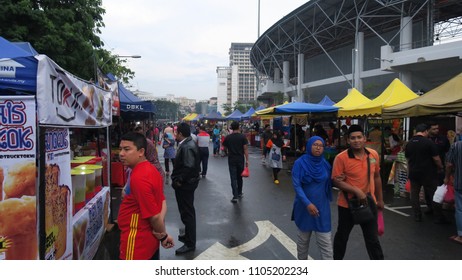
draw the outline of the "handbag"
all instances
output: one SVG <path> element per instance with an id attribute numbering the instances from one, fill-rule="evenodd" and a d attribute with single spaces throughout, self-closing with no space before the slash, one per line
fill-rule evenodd
<path id="1" fill-rule="evenodd" d="M 249 171 L 248 167 L 245 167 L 242 173 L 241 174 L 242 177 L 249 177 L 250 173 L 249 175 Z"/>
<path id="2" fill-rule="evenodd" d="M 348 203 L 349 208 L 353 219 L 354 224 L 361 224 L 366 223 L 371 221 L 375 218 L 370 207 L 370 203 L 369 194 L 368 196 L 365 203 L 360 201 L 357 197 L 350 199 L 349 200 L 347 195 L 344 191 L 343 193 Z"/>

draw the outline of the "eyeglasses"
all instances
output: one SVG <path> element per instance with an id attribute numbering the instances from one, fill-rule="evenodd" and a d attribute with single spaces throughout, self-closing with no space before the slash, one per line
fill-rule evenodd
<path id="1" fill-rule="evenodd" d="M 324 146 L 325 145 L 321 144 L 314 143 L 312 146 L 320 148 L 324 148 Z"/>

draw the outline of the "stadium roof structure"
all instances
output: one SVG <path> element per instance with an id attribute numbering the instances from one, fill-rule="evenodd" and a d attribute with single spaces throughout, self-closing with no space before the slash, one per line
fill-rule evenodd
<path id="1" fill-rule="evenodd" d="M 435 40 L 440 40 L 444 37 L 449 38 L 462 33 L 462 4 L 460 0 L 310 0 L 277 22 L 258 38 L 251 51 L 251 64 L 263 75 L 273 77 L 275 68 L 283 69 L 282 65 L 283 61 L 289 61 L 291 65 L 297 65 L 297 55 L 301 53 L 308 59 L 323 54 L 329 55 L 331 51 L 354 43 L 357 32 L 363 32 L 365 38 L 377 36 L 383 41 L 383 45 L 392 45 L 390 40 L 387 40 L 381 35 L 391 31 L 397 32 L 392 40 L 398 39 L 402 16 L 411 17 L 414 22 L 421 22 L 426 31 L 426 42 L 421 42 L 421 47 L 434 45 Z M 294 67 L 290 67 L 290 77 L 296 76 Z"/>

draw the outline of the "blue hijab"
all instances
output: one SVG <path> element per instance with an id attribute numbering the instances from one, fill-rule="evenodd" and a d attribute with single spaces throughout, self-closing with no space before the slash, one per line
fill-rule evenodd
<path id="1" fill-rule="evenodd" d="M 308 140 L 306 145 L 305 154 L 301 157 L 302 161 L 302 167 L 306 174 L 305 175 L 310 183 L 311 181 L 318 182 L 324 181 L 330 177 L 331 167 L 327 161 L 324 156 L 324 152 L 319 156 L 314 156 L 312 153 L 312 146 L 316 140 L 320 140 L 325 147 L 325 140 L 318 136 L 313 136 Z"/>

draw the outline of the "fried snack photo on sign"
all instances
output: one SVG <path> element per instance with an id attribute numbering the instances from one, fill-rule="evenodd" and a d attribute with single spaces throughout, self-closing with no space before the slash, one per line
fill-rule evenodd
<path id="1" fill-rule="evenodd" d="M 73 259 L 76 260 L 82 259 L 82 254 L 85 248 L 86 232 L 88 222 L 87 219 L 83 219 L 74 224 L 73 229 Z"/>
<path id="2" fill-rule="evenodd" d="M 29 196 L 36 196 L 36 168 L 35 161 L 27 161 L 29 162 L 20 163 L 9 167 L 6 175 L 4 181 L 3 187 L 5 195 L 5 199 L 10 198 L 19 198 L 24 195 Z"/>
<path id="3" fill-rule="evenodd" d="M 36 196 L 24 196 L 20 198 L 12 198 L 0 201 L 0 235 L 5 237 L 9 245 L 6 251 L 6 260 L 33 260 L 38 258 L 38 252 L 36 212 Z"/>
<path id="4" fill-rule="evenodd" d="M 57 164 L 52 164 L 46 166 L 45 177 L 46 182 L 45 191 L 45 229 L 47 236 L 56 233 L 54 246 L 55 250 L 55 259 L 60 259 L 66 251 L 67 239 L 68 206 L 70 202 L 70 190 L 68 186 L 64 185 L 59 186 L 60 169 Z M 55 233 L 52 229 L 56 227 L 57 231 Z"/>

